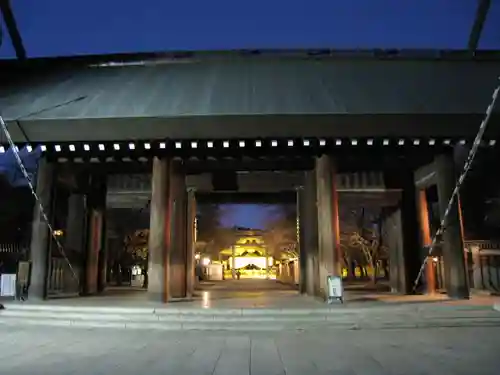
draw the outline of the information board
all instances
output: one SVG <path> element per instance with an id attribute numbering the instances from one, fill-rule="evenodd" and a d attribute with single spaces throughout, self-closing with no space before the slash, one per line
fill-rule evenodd
<path id="1" fill-rule="evenodd" d="M 16 274 L 2 274 L 0 278 L 0 296 L 5 297 L 15 297 L 16 293 Z"/>
<path id="2" fill-rule="evenodd" d="M 342 278 L 338 276 L 328 276 L 327 278 L 328 294 L 328 303 L 332 303 L 334 301 L 339 301 L 343 304 L 343 293 Z"/>

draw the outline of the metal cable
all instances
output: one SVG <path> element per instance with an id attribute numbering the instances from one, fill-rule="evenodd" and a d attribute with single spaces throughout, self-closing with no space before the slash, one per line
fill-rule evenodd
<path id="1" fill-rule="evenodd" d="M 18 149 L 14 143 L 9 132 L 6 124 L 1 115 L 0 116 L 0 125 L 2 130 L 6 137 L 18 165 L 23 175 L 27 182 L 32 194 L 34 197 L 39 207 L 40 213 L 48 228 L 51 236 L 56 244 L 58 250 L 63 258 L 67 264 L 71 272 L 73 277 L 79 286 L 80 280 L 67 256 L 61 243 L 57 237 L 54 229 L 46 213 L 43 205 L 40 199 L 35 190 L 34 186 L 21 158 Z"/>
<path id="2" fill-rule="evenodd" d="M 446 228 L 447 220 L 453 206 L 455 200 L 458 196 L 461 187 L 470 169 L 482 140 L 493 110 L 500 91 L 500 83 L 493 92 L 492 99 L 488 107 L 484 118 L 480 126 L 472 147 L 469 153 L 461 174 L 457 181 L 438 229 L 435 234 L 429 247 L 429 251 L 422 264 L 413 286 L 412 292 L 415 293 L 419 282 L 422 276 L 427 263 L 436 246 L 438 237 L 443 234 Z"/>

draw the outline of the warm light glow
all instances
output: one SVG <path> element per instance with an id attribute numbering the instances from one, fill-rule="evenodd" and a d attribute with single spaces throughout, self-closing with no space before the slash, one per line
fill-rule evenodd
<path id="1" fill-rule="evenodd" d="M 195 259 L 198 260 L 200 259 L 200 254 L 195 254 Z"/>
<path id="2" fill-rule="evenodd" d="M 201 262 L 202 264 L 202 265 L 206 266 L 210 264 L 210 258 L 206 258 L 208 257 L 204 258 L 203 258 Z"/>
<path id="3" fill-rule="evenodd" d="M 58 237 L 63 235 L 63 231 L 61 230 L 54 230 L 54 235 Z"/>
<path id="4" fill-rule="evenodd" d="M 235 267 L 236 269 L 245 267 L 252 264 L 262 269 L 266 269 L 266 258 L 264 257 L 257 257 L 249 256 L 247 257 L 235 257 Z M 268 262 L 267 266 L 273 264 L 273 257 L 268 257 Z M 232 257 L 230 257 L 229 260 L 229 264 L 232 264 Z"/>

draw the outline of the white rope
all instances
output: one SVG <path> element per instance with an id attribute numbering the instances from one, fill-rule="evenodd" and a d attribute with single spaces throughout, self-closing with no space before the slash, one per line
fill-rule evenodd
<path id="1" fill-rule="evenodd" d="M 458 196 L 461 187 L 470 169 L 482 140 L 493 110 L 500 91 L 500 83 L 493 92 L 492 99 L 486 111 L 485 117 L 480 126 L 471 149 L 469 153 L 461 174 L 457 181 L 438 229 L 435 234 L 429 247 L 429 251 L 422 264 L 414 283 L 412 292 L 415 293 L 419 281 L 422 276 L 427 263 L 435 248 L 436 247 L 437 239 L 446 229 L 447 219 L 452 208 L 455 200 Z"/>
<path id="2" fill-rule="evenodd" d="M 17 146 L 14 143 L 9 132 L 6 124 L 0 115 L 0 124 L 15 158 L 18 165 L 23 175 L 27 182 L 32 194 L 34 197 L 39 207 L 40 213 L 48 228 L 51 235 L 55 242 L 59 252 L 64 259 L 68 266 L 71 272 L 73 277 L 79 285 L 79 279 L 65 252 L 63 247 L 58 238 L 53 227 L 52 226 L 41 201 L 35 190 L 34 186 L 21 158 L 19 154 Z"/>

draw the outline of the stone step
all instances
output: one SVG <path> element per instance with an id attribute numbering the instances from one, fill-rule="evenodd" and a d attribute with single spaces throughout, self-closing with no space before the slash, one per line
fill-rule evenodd
<path id="1" fill-rule="evenodd" d="M 385 307 L 384 309 L 343 309 L 335 308 L 305 309 L 188 309 L 166 308 L 136 308 L 38 305 L 34 304 L 9 304 L 0 313 L 0 324 L 14 326 L 53 326 L 83 328 L 104 328 L 170 330 L 236 331 L 270 331 L 324 329 L 379 329 L 474 326 L 500 326 L 500 313 L 492 309 L 438 309 L 422 310 Z"/>

